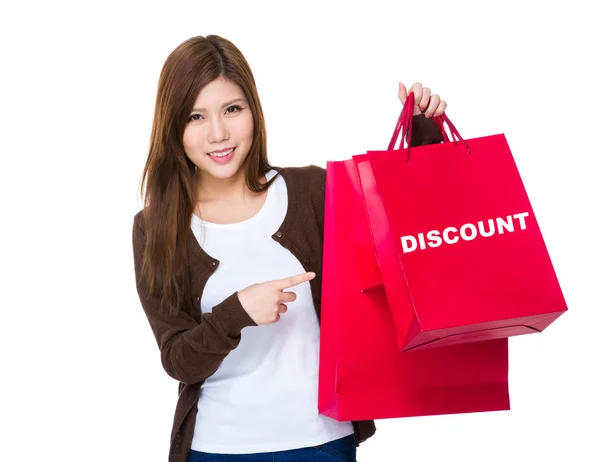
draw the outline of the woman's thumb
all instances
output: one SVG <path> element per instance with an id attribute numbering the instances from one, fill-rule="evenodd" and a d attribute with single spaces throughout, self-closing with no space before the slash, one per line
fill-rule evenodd
<path id="1" fill-rule="evenodd" d="M 405 86 L 401 81 L 399 84 L 399 89 L 398 96 L 402 104 L 404 105 L 406 101 L 407 97 L 407 90 Z"/>

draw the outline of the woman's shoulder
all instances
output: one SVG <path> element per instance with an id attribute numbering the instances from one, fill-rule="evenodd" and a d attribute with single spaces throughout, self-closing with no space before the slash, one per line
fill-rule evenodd
<path id="1" fill-rule="evenodd" d="M 274 167 L 275 170 L 279 171 L 284 178 L 290 183 L 299 188 L 303 189 L 306 187 L 310 188 L 315 187 L 323 187 L 326 176 L 326 170 L 318 165 L 310 164 L 312 165 L 296 167 L 298 166 L 281 168 L 279 167 Z"/>
<path id="2" fill-rule="evenodd" d="M 279 171 L 285 171 L 293 175 L 317 175 L 322 171 L 324 175 L 325 170 L 324 168 L 313 164 L 305 166 L 274 167 L 273 168 L 274 170 Z"/>
<path id="3" fill-rule="evenodd" d="M 145 228 L 144 209 L 142 208 L 134 215 L 133 220 L 133 236 L 134 240 L 139 238 L 145 235 Z"/>
<path id="4" fill-rule="evenodd" d="M 144 217 L 143 214 L 144 210 L 142 207 L 134 216 L 134 223 L 140 226 L 142 226 L 144 221 Z"/>

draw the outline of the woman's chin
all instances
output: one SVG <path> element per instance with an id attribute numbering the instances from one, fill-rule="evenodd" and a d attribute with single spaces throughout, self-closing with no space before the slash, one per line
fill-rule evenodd
<path id="1" fill-rule="evenodd" d="M 234 177 L 240 173 L 241 168 L 237 163 L 233 164 L 219 165 L 212 165 L 201 168 L 202 175 L 208 175 L 216 179 L 225 180 Z"/>

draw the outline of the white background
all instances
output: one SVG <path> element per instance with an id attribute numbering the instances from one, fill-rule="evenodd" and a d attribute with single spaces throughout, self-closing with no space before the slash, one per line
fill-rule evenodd
<path id="1" fill-rule="evenodd" d="M 393 2 L 372 0 L 355 4 L 348 2 L 23 2 L 0 10 L 1 215 L 2 315 L 0 334 L 3 376 L 0 387 L 0 460 L 105 461 L 165 461 L 178 385 L 162 370 L 158 350 L 135 290 L 131 242 L 132 217 L 141 207 L 138 188 L 147 152 L 157 80 L 165 57 L 181 42 L 194 35 L 218 34 L 231 40 L 243 51 L 253 70 L 266 116 L 270 159 L 277 166 L 321 164 L 373 149 L 385 149 L 401 107 L 397 97 L 398 82 L 420 81 L 449 102 L 447 113 L 465 138 L 505 133 L 528 191 L 570 310 L 542 333 L 510 340 L 511 411 L 377 421 L 378 433 L 358 450 L 359 461 L 443 460 L 452 461 L 600 460 L 596 439 L 599 433 L 598 327 L 600 322 L 598 186 L 599 74 L 596 70 L 600 40 L 591 1 Z"/>

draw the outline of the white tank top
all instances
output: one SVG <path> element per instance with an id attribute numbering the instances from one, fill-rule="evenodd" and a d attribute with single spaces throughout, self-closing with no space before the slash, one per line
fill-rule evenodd
<path id="1" fill-rule="evenodd" d="M 201 388 L 194 433 L 191 448 L 197 451 L 226 454 L 243 454 L 280 451 L 318 445 L 350 435 L 354 431 L 351 422 L 340 422 L 319 414 L 317 409 L 320 330 L 311 293 L 310 286 L 307 282 L 288 290 L 297 293 L 297 300 L 288 304 L 288 310 L 276 324 L 246 327 L 241 332 L 241 341 L 237 348 L 230 352 L 215 373 L 204 382 Z M 256 215 L 245 221 L 227 225 L 205 222 L 195 215 L 192 219 L 192 230 L 203 249 L 212 257 L 220 261 L 217 271 L 208 279 L 199 307 L 203 313 L 211 312 L 213 307 L 235 292 L 252 284 L 288 277 L 305 271 L 295 256 L 271 237 L 281 225 L 287 212 L 288 197 L 285 181 L 280 175 L 269 188 L 264 205 Z M 277 173 L 273 169 L 265 176 L 269 180 Z"/>

